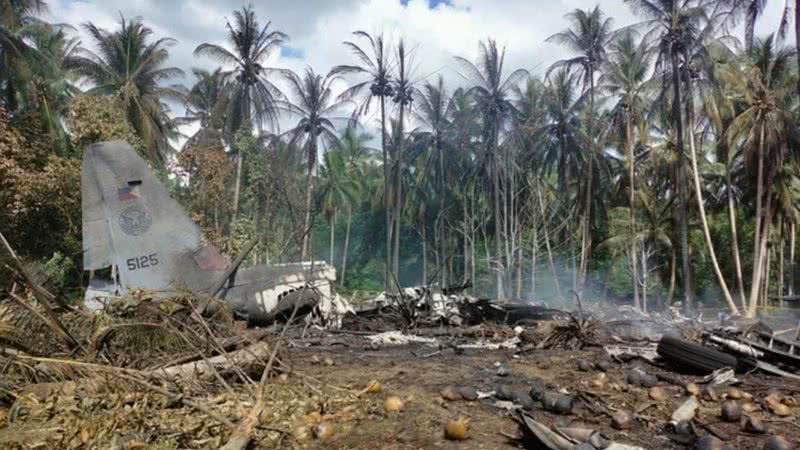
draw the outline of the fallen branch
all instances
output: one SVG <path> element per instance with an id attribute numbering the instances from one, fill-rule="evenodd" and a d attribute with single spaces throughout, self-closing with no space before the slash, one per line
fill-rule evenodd
<path id="1" fill-rule="evenodd" d="M 277 353 L 284 338 L 286 332 L 294 318 L 298 308 L 296 305 L 291 315 L 285 324 L 279 336 L 275 342 L 273 349 L 266 366 L 263 370 L 256 394 L 257 400 L 247 417 L 245 417 L 230 437 L 229 441 L 220 450 L 243 450 L 249 445 L 254 431 L 266 406 L 266 402 L 264 393 L 269 373 L 276 359 Z"/>

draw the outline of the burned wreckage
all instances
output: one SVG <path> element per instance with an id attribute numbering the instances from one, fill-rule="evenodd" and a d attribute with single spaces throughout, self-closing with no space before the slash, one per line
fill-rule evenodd
<path id="1" fill-rule="evenodd" d="M 141 288 L 167 295 L 179 289 L 223 299 L 238 317 L 254 325 L 270 323 L 302 308 L 320 320 L 312 326 L 293 329 L 284 337 L 291 351 L 281 372 L 288 379 L 304 372 L 317 376 L 298 375 L 302 385 L 315 379 L 338 380 L 351 376 L 349 385 L 332 389 L 367 412 L 352 421 L 362 427 L 371 422 L 387 429 L 402 420 L 403 403 L 411 403 L 409 417 L 431 417 L 398 426 L 407 440 L 392 448 L 430 448 L 438 445 L 429 426 L 447 420 L 456 412 L 468 411 L 474 431 L 467 433 L 467 423 L 459 418 L 446 423 L 445 439 L 476 439 L 476 448 L 504 448 L 512 432 L 496 432 L 509 423 L 519 427 L 512 448 L 565 450 L 687 448 L 792 448 L 763 446 L 796 429 L 796 417 L 800 411 L 800 331 L 782 321 L 749 322 L 730 320 L 704 321 L 701 316 L 688 317 L 675 310 L 643 313 L 630 307 L 583 301 L 576 293 L 574 308 L 563 302 L 557 310 L 542 303 L 506 302 L 477 298 L 467 294 L 469 284 L 453 287 L 418 286 L 383 293 L 353 306 L 335 293 L 336 270 L 322 262 L 242 267 L 246 251 L 231 263 L 202 238 L 200 231 L 131 147 L 120 141 L 90 146 L 85 152 L 82 173 L 85 270 L 96 272 L 86 293 L 86 304 L 98 309 L 106 299 Z M 347 414 L 330 413 L 336 402 L 309 406 L 315 439 L 328 448 L 326 421 L 342 421 L 333 433 L 347 440 Z M 210 360 L 254 353 L 251 346 L 233 352 L 210 355 Z M 193 380 L 205 362 L 198 360 L 180 373 Z M 377 404 L 382 386 L 399 394 Z M 335 448 L 370 448 L 341 442 Z M 732 400 L 746 413 L 729 412 Z M 301 440 L 302 431 L 285 431 Z M 271 331 L 236 329 L 236 333 Z M 262 341 L 257 349 L 270 349 Z"/>
<path id="2" fill-rule="evenodd" d="M 82 210 L 84 257 L 84 269 L 92 274 L 86 297 L 87 306 L 101 308 L 103 299 L 124 294 L 134 289 L 145 289 L 166 295 L 180 288 L 224 299 L 238 316 L 254 324 L 265 323 L 298 307 L 305 309 L 322 304 L 324 312 L 335 309 L 332 304 L 338 301 L 333 290 L 335 270 L 323 262 L 307 262 L 240 268 L 248 249 L 233 262 L 222 256 L 214 245 L 203 240 L 200 230 L 176 201 L 170 197 L 165 187 L 154 175 L 143 159 L 124 141 L 96 143 L 85 150 L 82 165 Z M 110 270 L 110 279 L 103 279 L 93 274 L 102 270 Z"/>

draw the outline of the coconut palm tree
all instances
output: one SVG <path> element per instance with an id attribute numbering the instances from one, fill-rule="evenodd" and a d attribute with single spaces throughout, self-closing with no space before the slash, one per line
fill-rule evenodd
<path id="1" fill-rule="evenodd" d="M 594 166 L 595 162 L 594 154 L 596 150 L 594 123 L 595 109 L 595 90 L 596 74 L 606 58 L 606 47 L 613 36 L 612 28 L 613 22 L 611 18 L 607 18 L 597 5 L 594 9 L 588 10 L 576 9 L 565 16 L 572 27 L 551 36 L 546 41 L 560 43 L 579 55 L 569 59 L 558 61 L 551 66 L 548 72 L 564 67 L 571 71 L 576 69 L 579 77 L 589 95 L 588 116 L 586 121 L 590 147 L 587 160 L 584 213 L 584 219 L 582 227 L 580 270 L 579 274 L 580 284 L 583 285 L 587 268 L 588 260 L 591 250 L 591 236 L 590 232 Z"/>
<path id="2" fill-rule="evenodd" d="M 622 0 L 627 4 L 639 15 L 643 16 L 645 20 L 636 26 L 646 30 L 647 39 L 655 45 L 658 50 L 656 61 L 656 75 L 664 79 L 664 86 L 660 98 L 662 104 L 666 104 L 667 97 L 671 96 L 671 110 L 672 129 L 675 134 L 675 150 L 678 156 L 676 186 L 679 193 L 678 216 L 679 242 L 682 268 L 681 272 L 684 295 L 684 306 L 691 310 L 693 299 L 689 256 L 688 233 L 688 210 L 687 173 L 684 143 L 685 139 L 683 89 L 681 78 L 681 69 L 686 50 L 701 38 L 708 22 L 708 11 L 715 2 L 708 0 Z"/>
<path id="3" fill-rule="evenodd" d="M 413 114 L 417 122 L 421 124 L 413 133 L 416 141 L 430 149 L 424 168 L 424 174 L 434 173 L 434 185 L 437 192 L 438 201 L 438 213 L 440 217 L 444 214 L 446 193 L 449 185 L 448 176 L 450 170 L 445 149 L 449 147 L 447 140 L 450 134 L 452 110 L 454 106 L 445 86 L 443 78 L 439 76 L 435 84 L 428 82 L 423 85 L 416 95 L 416 107 Z M 441 256 L 445 254 L 444 247 L 445 237 L 444 220 L 438 220 L 436 232 L 436 241 L 439 246 L 438 251 Z M 439 266 L 438 271 L 441 277 L 441 285 L 446 286 L 446 270 Z M 423 204 L 417 201 L 418 206 Z"/>
<path id="4" fill-rule="evenodd" d="M 346 205 L 346 221 L 345 242 L 343 251 L 342 262 L 339 280 L 342 286 L 345 283 L 350 239 L 350 235 L 353 212 L 361 198 L 362 194 L 367 191 L 368 170 L 370 166 L 370 160 L 376 151 L 366 144 L 372 139 L 369 134 L 358 132 L 355 127 L 348 127 L 343 134 L 336 149 L 341 154 L 344 161 L 346 175 L 353 180 L 358 180 L 353 193 L 354 197 L 353 201 Z"/>
<path id="5" fill-rule="evenodd" d="M 415 83 L 412 79 L 413 63 L 411 54 L 407 50 L 404 42 L 401 38 L 396 50 L 396 72 L 392 80 L 393 92 L 392 100 L 398 107 L 398 114 L 395 147 L 395 154 L 393 159 L 394 177 L 393 219 L 394 223 L 392 268 L 395 280 L 399 280 L 399 260 L 400 240 L 401 218 L 403 202 L 402 190 L 404 169 L 403 165 L 405 156 L 404 151 L 406 138 L 405 133 L 406 112 L 410 109 L 416 92 Z"/>
<path id="6" fill-rule="evenodd" d="M 224 72 L 229 82 L 229 90 L 226 101 L 224 131 L 229 140 L 241 128 L 255 128 L 261 130 L 266 126 L 276 132 L 278 128 L 278 104 L 284 97 L 280 90 L 269 77 L 277 71 L 265 66 L 269 58 L 289 37 L 280 31 L 270 29 L 271 22 L 267 22 L 262 28 L 251 5 L 233 12 L 233 23 L 226 21 L 227 39 L 232 46 L 231 50 L 213 43 L 202 43 L 195 49 L 194 54 L 200 56 L 206 56 L 232 68 Z M 237 156 L 237 168 L 234 195 L 234 216 L 238 214 L 242 172 L 242 159 Z"/>
<path id="7" fill-rule="evenodd" d="M 389 277 L 389 273 L 392 261 L 392 223 L 390 207 L 390 167 L 388 157 L 386 117 L 386 98 L 393 97 L 391 52 L 383 34 L 379 34 L 374 37 L 367 32 L 358 30 L 352 33 L 357 37 L 367 42 L 369 46 L 366 51 L 356 43 L 345 40 L 344 45 L 355 55 L 361 65 L 338 65 L 331 71 L 336 74 L 351 74 L 362 78 L 349 87 L 341 94 L 341 98 L 347 100 L 361 99 L 353 116 L 368 114 L 373 101 L 377 99 L 379 105 L 381 136 L 381 148 L 384 180 L 383 185 L 383 196 L 385 227 L 385 246 L 384 287 L 387 291 L 391 285 Z"/>
<path id="8" fill-rule="evenodd" d="M 647 135 L 647 121 L 646 117 L 653 89 L 650 80 L 650 70 L 652 63 L 652 52 L 645 40 L 635 41 L 634 33 L 629 30 L 610 45 L 609 57 L 604 66 L 604 72 L 599 81 L 599 89 L 617 100 L 610 110 L 615 125 L 619 128 L 624 139 L 624 149 L 628 186 L 628 203 L 630 224 L 630 233 L 636 234 L 635 191 L 635 156 L 637 129 L 640 143 Z M 638 279 L 636 240 L 628 241 L 631 246 L 632 274 L 634 279 Z M 639 296 L 638 283 L 634 283 L 634 304 L 639 308 Z"/>
<path id="9" fill-rule="evenodd" d="M 775 45 L 774 36 L 770 35 L 767 39 L 757 40 L 745 64 L 744 73 L 732 71 L 725 77 L 743 108 L 729 126 L 728 137 L 730 146 L 741 145 L 744 149 L 746 166 L 751 174 L 755 171 L 755 222 L 754 261 L 747 316 L 754 317 L 762 291 L 762 277 L 765 270 L 767 245 L 772 220 L 774 216 L 773 182 L 782 169 L 789 145 L 794 139 L 795 126 L 791 109 L 793 103 L 789 63 L 794 56 L 793 51 Z"/>
<path id="10" fill-rule="evenodd" d="M 320 188 L 322 199 L 322 211 L 330 226 L 330 264 L 335 264 L 334 253 L 336 220 L 339 213 L 342 209 L 350 211 L 356 202 L 359 185 L 358 178 L 351 177 L 343 151 L 333 150 L 323 154 L 323 163 L 320 169 Z"/>
<path id="11" fill-rule="evenodd" d="M 240 9 L 233 12 L 233 23 L 226 21 L 227 39 L 232 46 L 231 50 L 217 44 L 207 43 L 200 44 L 194 51 L 195 55 L 209 57 L 232 68 L 224 72 L 230 80 L 230 96 L 226 113 L 226 129 L 228 134 L 233 134 L 243 126 L 251 126 L 259 129 L 266 125 L 274 129 L 277 127 L 278 113 L 278 103 L 284 96 L 269 77 L 276 70 L 265 66 L 268 59 L 289 37 L 280 31 L 270 29 L 271 22 L 267 22 L 262 28 L 251 5 Z"/>
<path id="12" fill-rule="evenodd" d="M 36 18 L 47 10 L 47 3 L 42 0 L 5 0 L 0 3 L 0 88 L 2 92 L 0 100 L 11 112 L 15 111 L 19 106 L 18 91 L 26 82 L 26 75 L 28 74 L 27 63 L 29 59 L 36 56 L 35 49 L 31 47 L 25 39 L 24 32 L 31 25 L 40 21 Z"/>
<path id="13" fill-rule="evenodd" d="M 27 106 L 38 109 L 39 115 L 52 138 L 55 152 L 60 155 L 65 155 L 69 146 L 69 139 L 62 124 L 67 112 L 69 100 L 82 91 L 76 86 L 78 77 L 73 69 L 75 57 L 81 50 L 79 38 L 68 37 L 66 27 L 54 26 L 44 23 L 37 23 L 28 27 L 23 34 L 35 52 L 35 56 L 26 61 L 29 77 L 26 84 L 21 91 L 27 91 Z"/>
<path id="14" fill-rule="evenodd" d="M 336 112 L 343 106 L 344 102 L 335 98 L 331 86 L 338 78 L 333 72 L 324 77 L 315 73 L 309 66 L 302 77 L 288 69 L 281 72 L 289 85 L 290 100 L 281 103 L 281 108 L 298 119 L 294 126 L 283 134 L 288 137 L 290 145 L 296 145 L 303 149 L 307 163 L 307 184 L 306 189 L 304 230 L 301 258 L 305 259 L 308 253 L 308 243 L 311 221 L 312 197 L 314 186 L 314 170 L 317 164 L 320 143 L 325 148 L 337 145 L 339 141 L 334 124 L 331 120 Z"/>
<path id="15" fill-rule="evenodd" d="M 192 72 L 196 80 L 186 95 L 185 101 L 186 113 L 180 120 L 185 123 L 198 123 L 200 127 L 198 133 L 208 129 L 218 132 L 222 132 L 224 125 L 225 117 L 224 117 L 228 99 L 228 87 L 222 67 L 211 71 L 193 67 Z"/>
<path id="16" fill-rule="evenodd" d="M 480 42 L 478 60 L 475 64 L 462 57 L 455 57 L 465 71 L 464 75 L 471 84 L 469 92 L 475 99 L 475 105 L 483 120 L 482 136 L 485 148 L 483 160 L 491 175 L 493 196 L 496 263 L 500 266 L 496 272 L 496 292 L 499 299 L 506 298 L 503 286 L 504 271 L 507 264 L 503 262 L 502 242 L 501 235 L 502 225 L 500 211 L 501 207 L 500 194 L 500 165 L 501 159 L 498 154 L 500 134 L 508 119 L 513 116 L 514 106 L 511 97 L 511 88 L 529 74 L 525 69 L 518 69 L 504 76 L 505 48 L 498 49 L 496 42 L 489 38 L 486 42 Z"/>
<path id="17" fill-rule="evenodd" d="M 94 85 L 87 93 L 100 95 L 115 96 L 121 104 L 132 127 L 145 143 L 151 159 L 162 165 L 172 149 L 169 140 L 177 136 L 175 123 L 167 114 L 169 110 L 166 101 L 182 101 L 184 97 L 181 87 L 174 85 L 164 86 L 164 82 L 183 76 L 183 71 L 175 67 L 165 67 L 169 54 L 169 48 L 177 42 L 171 38 L 152 39 L 153 31 L 138 18 L 129 20 L 121 16 L 118 29 L 113 31 L 103 29 L 90 22 L 83 25 L 99 52 L 82 49 L 74 60 L 78 72 Z"/>

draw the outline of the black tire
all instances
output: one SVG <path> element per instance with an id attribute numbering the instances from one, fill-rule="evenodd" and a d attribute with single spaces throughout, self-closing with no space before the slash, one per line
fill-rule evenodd
<path id="1" fill-rule="evenodd" d="M 728 367 L 736 369 L 738 366 L 738 361 L 735 356 L 725 353 L 672 336 L 665 336 L 660 340 L 657 350 L 658 354 L 670 364 L 694 371 L 705 373 L 710 373 L 716 370 Z"/>

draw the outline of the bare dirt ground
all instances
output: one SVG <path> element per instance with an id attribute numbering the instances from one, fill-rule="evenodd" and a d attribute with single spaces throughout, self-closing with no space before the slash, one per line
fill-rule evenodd
<path id="1" fill-rule="evenodd" d="M 666 425 L 672 413 L 687 397 L 682 384 L 703 378 L 678 374 L 639 360 L 624 364 L 612 363 L 606 374 L 608 381 L 605 387 L 594 386 L 591 382 L 600 372 L 593 370 L 585 372 L 577 370 L 579 360 L 594 362 L 609 359 L 602 348 L 579 351 L 538 351 L 518 356 L 512 350 L 466 350 L 459 356 L 447 348 L 434 356 L 436 349 L 407 346 L 367 351 L 355 344 L 348 347 L 336 346 L 297 348 L 292 351 L 291 361 L 297 371 L 336 385 L 357 389 L 372 379 L 382 383 L 382 392 L 366 396 L 363 407 L 369 412 L 351 424 L 343 423 L 329 439 L 306 442 L 303 447 L 333 449 L 513 449 L 521 446 L 509 437 L 518 436 L 518 425 L 512 418 L 514 414 L 495 406 L 497 400 L 493 397 L 473 402 L 443 400 L 439 392 L 447 386 L 471 386 L 482 392 L 495 391 L 500 384 L 509 386 L 514 390 L 529 390 L 534 379 L 541 379 L 553 390 L 563 390 L 580 396 L 572 415 L 558 415 L 543 411 L 537 404 L 530 413 L 539 421 L 552 426 L 573 426 L 596 429 L 616 441 L 651 449 L 686 448 L 683 444 L 671 439 Z M 752 374 L 739 377 L 744 381 L 738 388 L 753 397 L 754 410 L 750 415 L 762 419 L 770 430 L 765 435 L 740 432 L 740 423 L 724 423 L 720 417 L 720 403 L 727 397 L 726 389 L 718 387 L 717 392 L 703 394 L 697 419 L 699 435 L 712 434 L 724 439 L 729 446 L 739 449 L 762 449 L 768 435 L 800 436 L 799 406 L 800 384 L 789 384 L 775 378 Z M 664 400 L 656 401 L 649 398 L 649 389 L 626 384 L 626 372 L 636 366 L 673 382 L 659 382 L 669 396 Z M 793 406 L 791 418 L 778 418 L 761 407 L 760 400 L 777 388 Z M 443 430 L 447 421 L 461 417 L 470 417 L 468 440 L 450 441 L 445 439 Z M 638 419 L 631 430 L 617 431 L 611 425 L 610 415 L 615 410 L 638 411 Z M 406 400 L 404 409 L 399 413 L 383 412 L 383 400 L 390 395 L 396 395 Z M 510 375 L 499 377 L 495 366 L 498 362 L 510 368 Z"/>
<path id="2" fill-rule="evenodd" d="M 302 326 L 291 333 L 266 391 L 267 405 L 249 449 L 507 449 L 526 448 L 514 438 L 521 434 L 511 402 L 500 402 L 493 394 L 476 401 L 442 399 L 441 391 L 448 386 L 467 386 L 484 393 L 502 390 L 525 394 L 538 382 L 545 383 L 548 391 L 568 393 L 576 399 L 571 413 L 560 415 L 544 410 L 540 403 L 528 401 L 528 414 L 548 426 L 592 428 L 615 441 L 648 449 L 693 448 L 695 436 L 715 435 L 735 450 L 763 449 L 768 437 L 777 434 L 796 441 L 800 433 L 800 383 L 755 373 L 738 375 L 739 403 L 749 416 L 762 420 L 769 430 L 762 435 L 743 431 L 740 423 L 724 423 L 720 417 L 721 403 L 730 398 L 728 388 L 703 388 L 693 434 L 677 437 L 668 425 L 671 414 L 687 397 L 684 385 L 701 380 L 701 376 L 677 373 L 672 368 L 638 359 L 613 361 L 600 346 L 581 350 L 457 349 L 447 345 L 375 346 L 358 332 L 309 332 L 301 338 Z M 232 427 L 178 400 L 125 382 L 116 371 L 94 376 L 94 382 L 80 381 L 75 388 L 37 396 L 35 392 L 18 392 L 12 407 L 0 407 L 0 449 L 149 449 L 218 448 L 229 439 Z M 184 386 L 182 395 L 233 422 L 247 415 L 255 403 L 253 391 L 228 374 L 228 384 Z M 634 366 L 657 376 L 667 398 L 653 400 L 649 388 L 627 384 L 627 375 Z M 469 418 L 467 440 L 452 441 L 445 438 L 444 427 L 449 420 Z M 636 415 L 631 428 L 621 431 L 612 427 L 611 415 L 624 410 Z M 490 340 L 498 343 L 514 333 L 508 326 L 482 326 Z M 776 392 L 789 414 L 780 417 L 771 411 L 765 399 Z M 386 412 L 383 402 L 390 396 L 398 396 L 404 405 L 399 412 Z M 609 362 L 605 375 L 595 367 L 579 369 L 579 362 Z M 508 369 L 504 377 L 498 373 L 498 364 Z M 247 375 L 257 380 L 259 367 Z M 447 333 L 439 340 L 447 343 Z"/>

